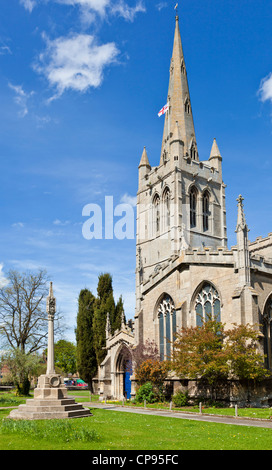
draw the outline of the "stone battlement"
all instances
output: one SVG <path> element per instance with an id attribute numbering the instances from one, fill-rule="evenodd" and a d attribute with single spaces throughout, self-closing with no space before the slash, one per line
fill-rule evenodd
<path id="1" fill-rule="evenodd" d="M 257 237 L 255 241 L 251 242 L 249 242 L 249 251 L 252 252 L 253 252 L 265 249 L 265 248 L 272 247 L 272 232 L 270 232 L 267 237 L 264 237 L 264 238 L 261 236 Z"/>

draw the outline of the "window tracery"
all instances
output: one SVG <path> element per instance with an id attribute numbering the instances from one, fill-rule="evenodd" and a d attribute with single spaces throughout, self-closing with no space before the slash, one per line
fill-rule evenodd
<path id="1" fill-rule="evenodd" d="M 218 293 L 216 289 L 210 283 L 205 283 L 202 288 L 197 295 L 195 302 L 196 322 L 196 326 L 201 326 L 204 321 L 211 320 L 221 321 L 221 307 L 220 298 Z"/>
<path id="2" fill-rule="evenodd" d="M 160 199 L 158 195 L 156 195 L 153 202 L 154 214 L 154 230 L 155 234 L 159 232 L 160 232 Z"/>
<path id="3" fill-rule="evenodd" d="M 193 187 L 190 192 L 190 227 L 192 228 L 196 227 L 197 215 L 197 190 Z"/>
<path id="4" fill-rule="evenodd" d="M 162 360 L 170 358 L 171 354 L 171 342 L 173 341 L 176 330 L 176 312 L 173 300 L 169 295 L 165 295 L 161 301 L 158 308 L 159 328 L 159 341 L 160 359 Z"/>

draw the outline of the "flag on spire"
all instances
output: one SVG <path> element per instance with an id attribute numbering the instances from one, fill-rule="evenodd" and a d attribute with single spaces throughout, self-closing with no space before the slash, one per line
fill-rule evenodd
<path id="1" fill-rule="evenodd" d="M 168 103 L 159 111 L 158 115 L 159 117 L 167 112 L 169 108 L 169 103 Z"/>

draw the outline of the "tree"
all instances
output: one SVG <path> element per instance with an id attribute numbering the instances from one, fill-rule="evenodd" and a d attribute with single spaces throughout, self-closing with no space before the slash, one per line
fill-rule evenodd
<path id="1" fill-rule="evenodd" d="M 211 320 L 207 320 L 201 327 L 182 328 L 180 332 L 176 335 L 176 339 L 173 346 L 172 363 L 173 368 L 182 378 L 203 379 L 207 380 L 209 384 L 214 385 L 218 381 L 226 379 L 229 373 L 229 367 L 227 361 L 227 355 L 224 346 L 224 328 L 223 323 Z"/>
<path id="2" fill-rule="evenodd" d="M 189 378 L 208 382 L 212 389 L 216 392 L 221 383 L 229 378 L 260 380 L 270 375 L 264 368 L 264 358 L 257 350 L 258 334 L 256 326 L 242 325 L 238 326 L 226 331 L 223 323 L 211 320 L 207 320 L 201 327 L 182 328 L 173 345 L 172 364 L 172 368 L 181 378 Z"/>
<path id="3" fill-rule="evenodd" d="M 248 324 L 246 325 L 235 325 L 235 327 L 225 332 L 227 338 L 226 349 L 230 366 L 230 372 L 232 376 L 237 377 L 241 380 L 245 379 L 250 380 L 259 381 L 270 376 L 270 372 L 264 367 L 264 358 L 262 354 L 258 352 L 259 336 L 257 325 L 253 326 Z"/>
<path id="4" fill-rule="evenodd" d="M 78 302 L 77 325 L 75 332 L 76 333 L 77 349 L 77 367 L 80 377 L 89 384 L 89 388 L 93 393 L 92 380 L 97 371 L 97 363 L 96 354 L 94 346 L 94 330 L 93 326 L 94 316 L 94 308 L 96 300 L 94 295 L 87 289 L 82 289 L 79 295 Z"/>
<path id="5" fill-rule="evenodd" d="M 136 370 L 135 373 L 135 377 L 139 386 L 149 382 L 158 387 L 162 385 L 166 379 L 170 369 L 170 365 L 169 361 L 162 361 L 150 359 L 145 360 Z"/>
<path id="6" fill-rule="evenodd" d="M 54 346 L 55 366 L 60 368 L 64 372 L 67 374 L 69 373 L 73 374 L 77 372 L 76 355 L 76 346 L 71 342 L 64 340 L 59 340 Z"/>
<path id="7" fill-rule="evenodd" d="M 147 359 L 138 366 L 135 371 L 135 377 L 140 388 L 145 385 L 146 385 L 150 393 L 150 385 L 152 385 L 152 397 L 155 399 L 161 399 L 163 395 L 163 387 L 170 369 L 170 365 L 169 361 L 163 361 L 151 359 Z M 138 398 L 138 391 L 137 396 Z"/>
<path id="8" fill-rule="evenodd" d="M 16 395 L 29 395 L 30 385 L 30 376 L 36 373 L 40 365 L 40 357 L 35 354 L 27 354 L 23 351 L 18 348 L 7 353 L 2 356 L 2 364 L 7 366 L 8 373 L 6 376 L 6 380 L 13 382 L 16 388 Z"/>
<path id="9" fill-rule="evenodd" d="M 2 324 L 2 331 L 4 339 L 4 347 L 8 347 L 14 350 L 20 349 L 24 353 L 32 353 L 46 346 L 48 329 L 48 320 L 45 303 L 45 299 L 48 294 L 47 280 L 47 274 L 43 269 L 37 272 L 20 273 L 16 271 L 9 271 L 7 276 L 8 283 L 0 289 L 0 324 Z M 59 332 L 59 326 L 57 323 L 61 316 L 57 313 L 55 316 L 55 333 Z"/>
<path id="10" fill-rule="evenodd" d="M 134 363 L 134 368 L 136 369 L 144 362 L 148 360 L 152 360 L 159 361 L 160 357 L 159 350 L 154 340 L 147 339 L 145 343 L 140 343 L 135 347 L 131 350 L 133 363 Z"/>

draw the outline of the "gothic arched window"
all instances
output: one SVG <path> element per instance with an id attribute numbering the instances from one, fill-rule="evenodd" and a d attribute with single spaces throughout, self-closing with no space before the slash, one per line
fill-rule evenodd
<path id="1" fill-rule="evenodd" d="M 176 313 L 174 303 L 172 299 L 169 295 L 165 295 L 162 299 L 160 303 L 158 308 L 159 330 L 159 341 L 160 359 L 162 360 L 170 358 L 171 354 L 171 342 L 173 342 L 176 331 Z"/>
<path id="2" fill-rule="evenodd" d="M 170 227 L 170 191 L 168 187 L 167 187 L 164 192 L 163 195 L 163 212 L 164 224 L 164 228 L 166 228 Z"/>
<path id="3" fill-rule="evenodd" d="M 197 151 L 194 143 L 192 142 L 190 149 L 190 156 L 191 160 L 196 160 L 197 155 Z"/>
<path id="4" fill-rule="evenodd" d="M 196 324 L 198 326 L 202 326 L 203 322 L 208 320 L 212 320 L 221 321 L 221 307 L 220 298 L 218 293 L 216 289 L 209 283 L 204 283 L 201 289 L 198 293 L 195 300 Z"/>
<path id="5" fill-rule="evenodd" d="M 262 321 L 264 340 L 265 367 L 270 370 L 272 367 L 272 293 L 266 303 L 265 307 Z"/>
<path id="6" fill-rule="evenodd" d="M 203 231 L 208 231 L 209 229 L 209 194 L 206 190 L 204 194 L 203 193 L 202 205 L 203 223 Z"/>
<path id="7" fill-rule="evenodd" d="M 192 228 L 196 227 L 196 223 L 197 207 L 197 191 L 195 187 L 193 187 L 190 192 L 190 227 Z"/>
<path id="8" fill-rule="evenodd" d="M 154 198 L 153 202 L 154 224 L 154 230 L 155 234 L 159 232 L 160 230 L 160 198 L 157 194 Z"/>
<path id="9" fill-rule="evenodd" d="M 186 98 L 186 100 L 184 104 L 185 110 L 186 113 L 190 114 L 190 103 L 188 98 Z"/>

